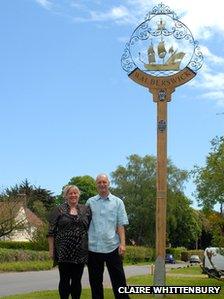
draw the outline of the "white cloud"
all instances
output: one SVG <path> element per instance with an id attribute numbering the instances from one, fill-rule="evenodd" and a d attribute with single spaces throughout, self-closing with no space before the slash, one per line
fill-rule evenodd
<path id="1" fill-rule="evenodd" d="M 87 22 L 113 22 L 117 24 L 123 24 L 132 23 L 137 22 L 136 21 L 135 17 L 131 15 L 130 11 L 125 7 L 121 5 L 122 6 L 119 6 L 113 7 L 106 11 L 103 11 L 91 10 L 88 12 L 88 16 L 82 17 L 74 17 L 74 21 Z"/>
<path id="2" fill-rule="evenodd" d="M 203 86 L 208 89 L 223 90 L 224 92 L 224 84 L 223 86 L 224 78 L 224 73 L 220 73 L 222 72 L 216 74 L 211 72 L 202 72 L 202 80 L 204 83 L 204 85 Z"/>
<path id="3" fill-rule="evenodd" d="M 91 19 L 93 21 L 108 21 L 110 20 L 115 21 L 115 22 L 123 19 L 124 20 L 128 20 L 130 17 L 130 13 L 126 7 L 122 6 L 118 6 L 116 7 L 112 7 L 109 11 L 105 12 L 90 11 Z"/>
<path id="4" fill-rule="evenodd" d="M 52 8 L 56 7 L 62 11 L 68 11 L 68 8 L 74 8 L 70 10 L 71 17 L 82 20 L 82 21 L 107 22 L 107 21 L 121 24 L 128 23 L 136 24 L 136 20 L 143 21 L 147 13 L 152 10 L 153 7 L 158 5 L 159 2 L 154 0 L 150 1 L 146 0 L 119 0 L 115 2 L 107 0 L 102 1 L 98 0 L 87 1 L 85 0 L 66 0 L 68 1 L 60 0 L 34 0 L 39 4 L 45 8 Z M 211 36 L 215 30 L 224 31 L 224 24 L 223 11 L 220 6 L 220 0 L 213 0 L 211 5 L 211 3 L 207 1 L 201 2 L 202 1 L 188 0 L 166 0 L 165 4 L 178 15 L 183 17 L 180 18 L 192 31 L 196 37 L 207 38 Z M 85 14 L 77 16 L 75 9 L 80 9 L 81 7 Z M 118 3 L 115 7 L 114 3 Z"/>
<path id="5" fill-rule="evenodd" d="M 206 65 L 205 65 L 200 72 L 198 79 L 199 80 L 193 80 L 192 82 L 194 86 L 200 88 L 202 91 L 200 96 L 201 98 L 214 101 L 217 105 L 222 106 L 224 106 L 224 83 L 223 85 L 224 79 L 224 72 L 217 72 Z"/>
<path id="6" fill-rule="evenodd" d="M 224 68 L 224 55 L 223 46 L 224 22 L 223 11 L 219 0 L 213 0 L 212 3 L 205 1 L 204 2 L 192 0 L 166 0 L 166 5 L 178 15 L 180 20 L 190 29 L 195 39 L 199 39 L 201 44 L 206 44 L 200 47 L 203 54 L 205 63 L 203 67 L 200 71 L 200 79 L 197 79 L 197 85 L 202 89 L 202 97 L 214 100 L 220 105 L 224 105 Z M 76 22 L 92 22 L 99 23 L 103 25 L 107 23 L 119 25 L 128 25 L 133 29 L 137 27 L 140 23 L 144 21 L 146 14 L 151 11 L 153 7 L 158 5 L 161 2 L 153 0 L 119 0 L 115 1 L 107 0 L 57 0 L 35 0 L 39 5 L 52 11 L 57 10 L 58 14 L 71 17 Z M 117 37 L 118 41 L 126 42 L 128 38 L 125 41 L 124 37 Z M 200 80 L 199 85 L 198 80 Z"/>
<path id="7" fill-rule="evenodd" d="M 206 56 L 206 61 L 207 61 L 213 64 L 219 64 L 219 67 L 222 63 L 224 66 L 224 57 L 218 56 L 211 53 L 209 49 L 205 46 L 202 46 L 200 47 L 202 52 L 204 56 L 205 58 Z"/>
<path id="8" fill-rule="evenodd" d="M 50 9 L 52 6 L 52 2 L 49 0 L 35 0 L 38 4 L 47 9 Z"/>

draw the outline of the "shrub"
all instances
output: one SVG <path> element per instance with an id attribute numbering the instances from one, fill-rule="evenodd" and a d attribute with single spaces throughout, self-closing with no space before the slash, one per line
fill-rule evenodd
<path id="1" fill-rule="evenodd" d="M 154 256 L 155 256 L 154 251 L 152 248 L 139 246 L 127 246 L 125 255 L 124 260 L 126 262 L 134 264 L 140 262 L 148 262 L 153 260 Z"/>
<path id="2" fill-rule="evenodd" d="M 9 272 L 14 271 L 12 272 L 18 271 L 16 272 L 29 271 L 34 271 L 47 270 L 52 269 L 52 262 L 51 260 L 48 260 L 44 261 L 20 261 L 14 262 L 0 263 L 0 272 Z"/>
<path id="3" fill-rule="evenodd" d="M 33 245 L 29 242 L 15 241 L 0 241 L 0 248 L 17 249 L 31 250 L 33 249 Z"/>
<path id="4" fill-rule="evenodd" d="M 49 260 L 49 255 L 48 251 L 39 251 L 27 250 L 9 249 L 0 248 L 0 263 L 8 262 L 21 261 L 44 261 Z"/>
<path id="5" fill-rule="evenodd" d="M 48 243 L 47 239 L 48 225 L 45 223 L 34 232 L 33 237 L 31 241 L 31 245 L 33 250 L 38 250 L 42 251 L 43 250 L 47 251 L 48 249 Z"/>
<path id="6" fill-rule="evenodd" d="M 166 253 L 171 254 L 173 255 L 176 260 L 182 260 L 181 255 L 183 251 L 186 251 L 186 248 L 184 247 L 178 247 L 176 248 L 168 248 L 166 249 Z"/>
<path id="7" fill-rule="evenodd" d="M 198 255 L 202 261 L 204 256 L 204 251 L 202 250 L 190 250 L 188 251 L 183 251 L 181 254 L 181 260 L 187 262 L 185 261 L 189 261 L 190 256 L 193 255 Z"/>

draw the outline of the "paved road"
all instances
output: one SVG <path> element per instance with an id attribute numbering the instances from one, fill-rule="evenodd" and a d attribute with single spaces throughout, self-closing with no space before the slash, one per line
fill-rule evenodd
<path id="1" fill-rule="evenodd" d="M 0 273 L 0 296 L 12 295 L 22 293 L 28 293 L 34 291 L 49 290 L 53 290 L 57 289 L 59 277 L 57 268 L 52 270 L 44 271 L 20 272 Z M 138 266 L 132 265 L 134 266 L 125 266 L 125 271 L 127 279 L 132 276 L 139 275 L 145 275 L 151 273 L 151 267 L 147 265 L 142 266 Z M 84 273 L 82 279 L 82 283 L 83 287 L 89 287 L 88 276 L 88 272 L 85 267 Z M 109 277 L 107 270 L 105 270 L 104 281 L 104 287 L 111 287 Z M 176 265 L 166 265 L 167 270 L 171 267 L 183 267 L 184 265 L 174 264 Z"/>

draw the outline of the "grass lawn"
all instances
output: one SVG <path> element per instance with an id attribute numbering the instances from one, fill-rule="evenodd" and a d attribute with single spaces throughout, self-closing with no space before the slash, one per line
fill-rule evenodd
<path id="1" fill-rule="evenodd" d="M 52 269 L 52 261 L 50 260 L 46 260 L 48 261 L 22 261 L 14 262 L 0 263 L 0 272 L 16 272 L 33 271 L 48 270 Z"/>
<path id="2" fill-rule="evenodd" d="M 172 269 L 167 273 L 172 274 L 185 274 L 196 275 L 200 275 L 202 274 L 202 270 L 199 265 L 195 265 L 193 266 L 189 265 L 189 266 L 183 268 L 179 268 L 175 269 L 175 268 Z"/>
<path id="3" fill-rule="evenodd" d="M 221 286 L 222 288 L 221 293 L 217 295 L 204 295 L 200 294 L 192 295 L 182 295 L 184 294 L 176 295 L 166 295 L 166 298 L 171 299 L 189 299 L 193 298 L 204 299 L 224 299 L 224 280 L 221 281 L 209 278 L 205 275 L 202 277 L 198 277 L 195 275 L 201 274 L 201 270 L 199 266 L 190 266 L 190 267 L 178 269 L 174 269 L 169 272 L 172 275 L 167 275 L 166 282 L 166 286 Z M 45 291 L 41 292 L 35 292 L 27 294 L 23 294 L 11 296 L 0 297 L 2 299 L 58 299 L 59 297 L 57 291 Z M 149 285 L 149 286 L 153 284 L 153 275 L 147 275 L 145 276 L 139 276 L 133 277 L 128 279 L 128 284 L 131 285 Z M 145 295 L 141 294 L 142 295 L 131 295 L 130 298 L 133 299 L 146 299 L 155 298 L 154 296 L 149 294 Z M 81 299 L 91 299 L 90 289 L 83 289 Z M 113 294 L 111 289 L 105 289 L 105 299 L 114 299 Z M 183 276 L 184 273 L 188 276 Z"/>
<path id="4" fill-rule="evenodd" d="M 166 280 L 166 285 L 169 286 L 221 286 L 221 290 L 220 294 L 216 295 L 199 294 L 191 295 L 193 294 L 185 295 L 182 294 L 178 295 L 166 295 L 166 298 L 173 299 L 187 299 L 194 298 L 219 299 L 224 299 L 224 281 L 217 280 L 215 279 L 207 278 L 207 275 L 203 275 L 203 277 L 199 277 L 195 276 L 202 273 L 198 265 L 194 267 L 185 268 L 177 269 L 172 269 L 169 273 L 173 275 L 167 275 Z M 153 278 L 152 274 L 147 276 L 138 276 L 132 277 L 128 279 L 128 285 L 153 285 Z M 134 299 L 140 298 L 138 299 L 155 298 L 153 295 L 136 295 L 130 297 Z M 184 273 L 188 276 L 183 276 Z"/>

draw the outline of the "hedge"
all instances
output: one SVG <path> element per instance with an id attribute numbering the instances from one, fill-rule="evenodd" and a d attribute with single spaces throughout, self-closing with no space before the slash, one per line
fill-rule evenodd
<path id="1" fill-rule="evenodd" d="M 41 251 L 25 250 L 19 249 L 21 250 L 15 249 L 8 249 L 0 248 L 0 263 L 8 262 L 23 261 L 44 261 L 49 260 L 49 253 L 46 251 Z"/>
<path id="2" fill-rule="evenodd" d="M 186 251 L 183 251 L 181 254 L 181 260 L 186 262 L 189 261 L 190 256 L 193 255 L 198 255 L 200 257 L 201 261 L 203 260 L 204 256 L 204 250 L 190 250 Z"/>
<path id="3" fill-rule="evenodd" d="M 148 247 L 138 246 L 127 246 L 126 249 L 125 257 L 124 258 L 124 262 L 130 263 L 134 264 L 140 262 L 149 262 L 154 260 L 155 258 L 155 253 L 154 249 Z"/>
<path id="4" fill-rule="evenodd" d="M 48 251 L 40 250 L 36 244 L 29 242 L 20 242 L 4 241 L 0 241 L 0 262 L 26 261 L 45 260 L 49 259 Z M 141 262 L 150 262 L 155 260 L 155 249 L 147 247 L 139 246 L 126 246 L 126 253 L 124 258 L 124 262 L 133 264 Z M 191 255 L 199 255 L 202 261 L 204 254 L 204 250 L 191 250 L 187 251 L 183 246 L 178 248 L 167 248 L 166 253 L 172 254 L 176 260 L 188 261 Z M 37 250 L 34 249 L 38 248 Z"/>
<path id="5" fill-rule="evenodd" d="M 0 248 L 0 263 L 8 262 L 23 261 L 41 261 L 48 260 L 49 256 L 48 251 L 36 251 L 30 250 L 16 249 L 12 249 Z M 127 246 L 125 255 L 124 262 L 134 264 L 140 262 L 148 262 L 152 261 L 155 257 L 154 250 L 151 248 L 135 246 Z"/>
<path id="6" fill-rule="evenodd" d="M 171 254 L 174 256 L 175 260 L 182 260 L 182 253 L 183 251 L 187 251 L 188 250 L 184 247 L 178 247 L 176 248 L 168 248 L 166 249 L 166 253 Z"/>
<path id="7" fill-rule="evenodd" d="M 33 250 L 33 244 L 30 242 L 14 241 L 0 241 L 0 248 L 16 249 Z"/>
<path id="8" fill-rule="evenodd" d="M 31 250 L 38 251 L 47 251 L 48 249 L 47 238 L 45 237 L 46 240 L 45 243 L 41 242 L 42 241 L 38 242 L 32 242 L 14 241 L 0 241 L 0 248 L 15 249 Z"/>

